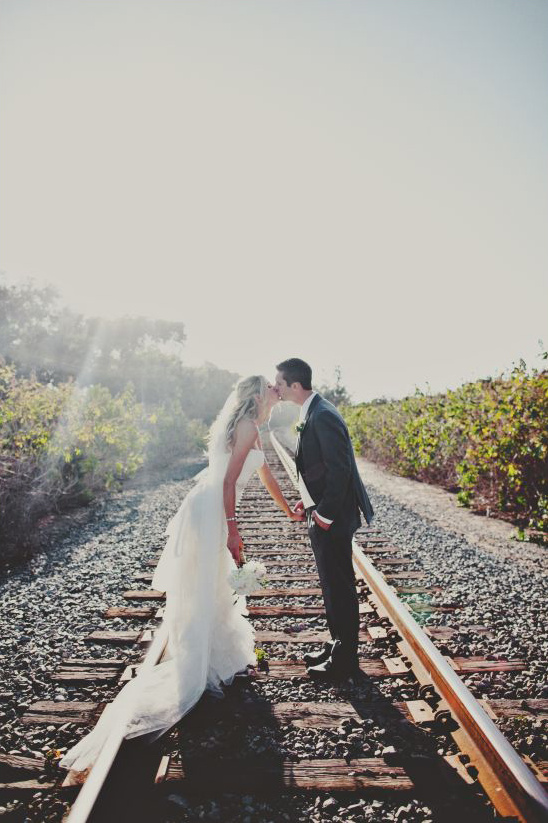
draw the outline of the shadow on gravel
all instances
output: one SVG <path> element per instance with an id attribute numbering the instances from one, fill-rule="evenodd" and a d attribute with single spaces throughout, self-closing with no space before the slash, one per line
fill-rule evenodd
<path id="1" fill-rule="evenodd" d="M 313 801 L 317 795 L 336 797 L 341 803 L 354 804 L 357 798 L 381 798 L 390 802 L 405 802 L 404 798 L 417 797 L 432 809 L 431 820 L 441 823 L 486 823 L 495 819 L 479 784 L 467 785 L 436 750 L 448 747 L 448 733 L 439 728 L 429 732 L 410 721 L 403 710 L 384 696 L 372 679 L 362 674 L 351 683 L 338 686 L 337 700 L 325 700 L 325 689 L 333 688 L 333 684 L 316 685 L 318 703 L 294 701 L 276 704 L 254 692 L 252 683 L 244 681 L 226 689 L 225 698 L 220 700 L 206 695 L 197 706 L 179 725 L 180 779 L 171 783 L 171 790 L 183 799 L 188 815 L 194 805 L 226 795 L 246 795 L 281 799 L 283 795 L 306 797 Z M 284 738 L 289 729 L 339 735 L 344 754 L 321 756 L 295 749 Z M 368 731 L 383 729 L 382 745 Z M 364 743 L 352 743 L 352 734 L 361 731 Z M 359 775 L 364 775 L 364 784 L 357 790 L 351 786 L 360 782 Z M 383 750 L 382 758 L 373 754 L 379 748 Z"/>

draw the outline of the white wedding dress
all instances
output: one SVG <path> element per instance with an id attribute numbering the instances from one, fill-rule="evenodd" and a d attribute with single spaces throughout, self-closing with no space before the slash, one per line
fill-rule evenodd
<path id="1" fill-rule="evenodd" d="M 143 671 L 126 684 L 111 704 L 107 706 L 95 728 L 65 754 L 59 765 L 81 772 L 94 763 L 114 723 L 122 723 L 126 739 L 146 734 L 150 743 L 172 727 L 194 706 L 206 689 L 219 693 L 222 685 L 231 683 L 236 673 L 255 663 L 253 628 L 246 618 L 245 597 L 236 597 L 228 581 L 229 574 L 236 566 L 226 544 L 228 537 L 223 500 L 223 482 L 230 454 L 225 446 L 222 420 L 218 419 L 217 434 L 209 444 L 209 467 L 201 472 L 196 483 L 167 527 L 168 540 L 153 577 L 152 587 L 166 592 L 165 620 L 168 630 L 167 658 L 153 668 Z M 236 485 L 237 501 L 252 475 L 264 462 L 264 453 L 255 447 L 248 454 Z"/>

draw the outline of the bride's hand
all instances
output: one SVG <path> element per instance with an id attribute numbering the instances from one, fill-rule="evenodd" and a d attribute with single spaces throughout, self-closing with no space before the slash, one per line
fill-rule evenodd
<path id="1" fill-rule="evenodd" d="M 238 531 L 234 531 L 229 534 L 227 541 L 227 546 L 234 560 L 239 567 L 242 563 L 241 556 L 241 550 L 243 550 L 243 542 L 240 535 Z"/>
<path id="2" fill-rule="evenodd" d="M 301 499 L 290 511 L 288 515 L 292 521 L 301 522 L 305 520 L 306 516 L 304 509 L 304 505 Z"/>

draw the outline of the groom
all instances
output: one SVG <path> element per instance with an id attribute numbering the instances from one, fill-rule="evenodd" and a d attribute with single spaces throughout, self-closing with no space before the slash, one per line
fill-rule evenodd
<path id="1" fill-rule="evenodd" d="M 303 655 L 310 676 L 319 681 L 344 678 L 358 673 L 359 607 L 352 561 L 352 537 L 360 523 L 360 509 L 369 525 L 373 517 L 373 509 L 359 474 L 346 424 L 334 405 L 312 390 L 312 372 L 310 366 L 300 358 L 290 358 L 277 365 L 276 388 L 282 401 L 294 401 L 301 409 L 295 458 L 301 497 L 294 510 L 306 512 L 309 536 L 315 558 L 322 589 L 327 621 L 332 640 L 318 653 Z"/>

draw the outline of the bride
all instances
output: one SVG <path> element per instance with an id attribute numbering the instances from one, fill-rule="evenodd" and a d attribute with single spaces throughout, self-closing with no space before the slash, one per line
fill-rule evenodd
<path id="1" fill-rule="evenodd" d="M 279 400 L 276 389 L 261 376 L 252 376 L 239 381 L 211 428 L 208 446 L 209 463 L 166 528 L 168 539 L 154 574 L 152 587 L 166 593 L 165 623 L 168 637 L 166 653 L 159 665 L 141 672 L 124 686 L 112 703 L 107 706 L 95 728 L 65 754 L 59 765 L 77 771 L 84 771 L 93 765 L 113 725 L 122 723 L 125 739 L 146 735 L 148 743 L 154 741 L 173 726 L 194 706 L 206 689 L 222 695 L 222 684 L 230 684 L 236 673 L 255 663 L 253 628 L 246 618 L 245 597 L 236 598 L 228 580 L 229 573 L 241 562 L 242 543 L 235 514 L 236 506 L 247 483 L 255 471 L 277 504 L 293 520 L 300 520 L 303 516 L 292 511 L 268 465 L 261 447 L 258 426 L 268 420 L 272 408 Z"/>

